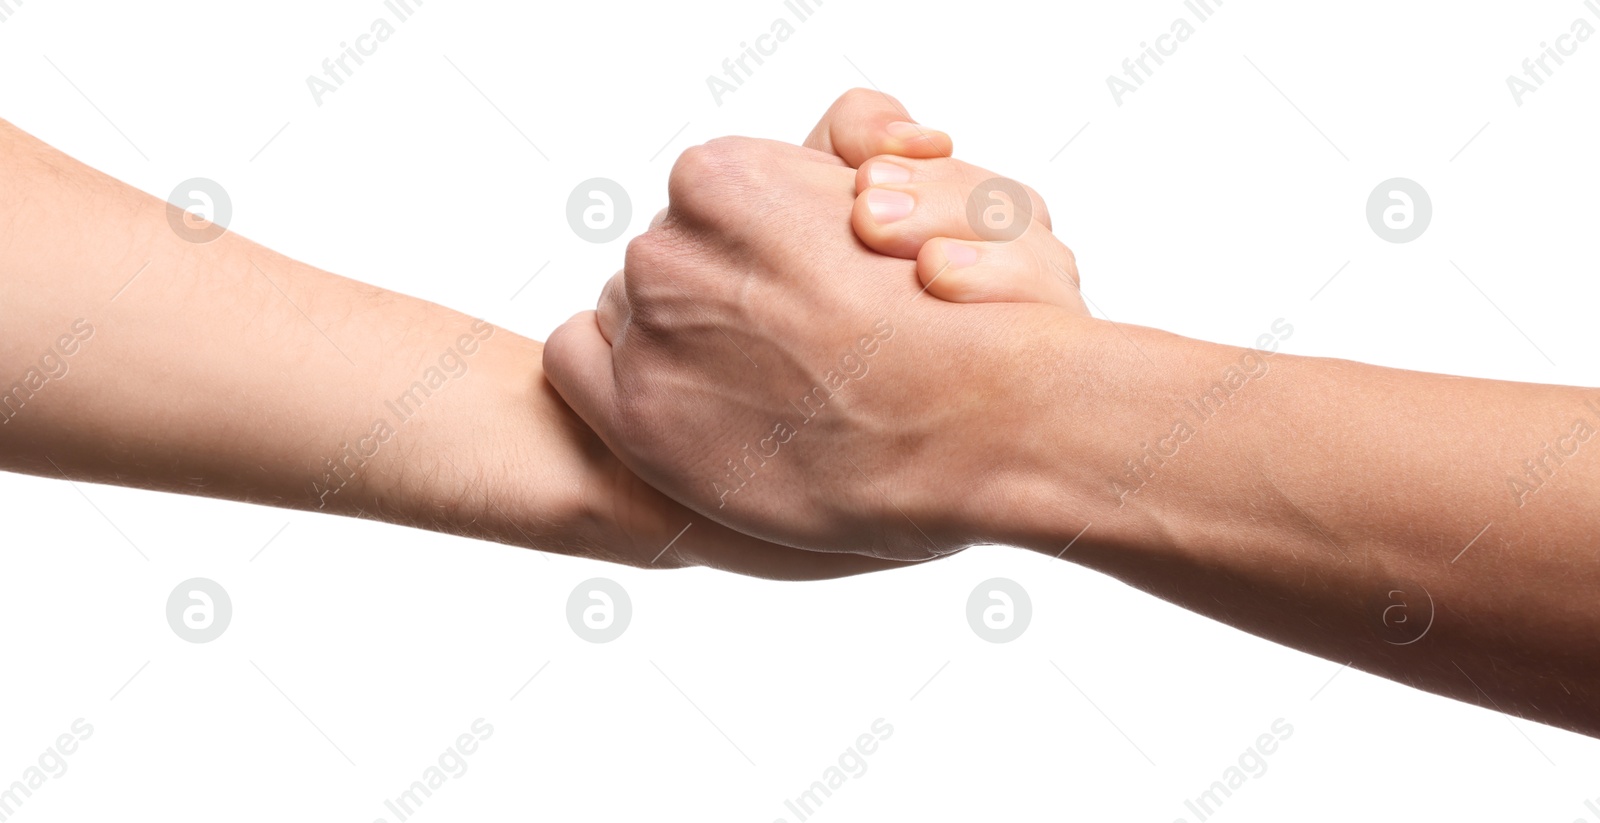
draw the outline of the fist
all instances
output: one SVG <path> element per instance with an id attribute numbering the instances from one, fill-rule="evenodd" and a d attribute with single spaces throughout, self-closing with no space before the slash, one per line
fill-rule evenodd
<path id="1" fill-rule="evenodd" d="M 1029 326 L 1060 323 L 1051 307 L 1019 303 L 954 305 L 923 295 L 915 262 L 879 255 L 860 244 L 850 226 L 857 174 L 833 155 L 776 142 L 728 137 L 685 152 L 670 174 L 668 209 L 652 228 L 628 246 L 624 270 L 607 283 L 596 311 L 577 315 L 547 341 L 543 359 L 550 382 L 628 467 L 652 485 L 709 518 L 765 540 L 813 550 L 850 551 L 897 559 L 923 559 L 983 541 L 981 511 L 1010 463 L 1028 461 L 1016 445 L 1021 430 L 1045 401 L 1029 397 L 1027 376 L 1042 354 L 1029 345 Z"/>

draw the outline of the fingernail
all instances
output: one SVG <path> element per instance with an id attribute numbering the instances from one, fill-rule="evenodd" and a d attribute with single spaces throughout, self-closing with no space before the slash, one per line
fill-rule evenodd
<path id="1" fill-rule="evenodd" d="M 878 185 L 892 183 L 905 183 L 910 182 L 912 175 L 911 170 L 901 165 L 886 161 L 876 161 L 868 170 L 869 185 Z"/>
<path id="2" fill-rule="evenodd" d="M 887 124 L 885 128 L 892 137 L 904 141 L 910 141 L 920 139 L 928 139 L 929 135 L 937 133 L 937 130 L 927 128 L 919 124 L 905 121 L 895 121 Z"/>
<path id="3" fill-rule="evenodd" d="M 914 198 L 907 193 L 888 189 L 870 189 L 867 195 L 867 203 L 870 214 L 880 224 L 892 223 L 908 216 L 914 207 Z"/>
<path id="4" fill-rule="evenodd" d="M 955 269 L 963 268 L 974 264 L 978 258 L 978 253 L 976 249 L 968 245 L 957 242 L 947 241 L 941 241 L 941 248 L 947 260 L 947 267 Z"/>

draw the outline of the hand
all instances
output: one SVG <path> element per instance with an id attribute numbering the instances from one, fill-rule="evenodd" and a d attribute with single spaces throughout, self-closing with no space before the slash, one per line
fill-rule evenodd
<path id="1" fill-rule="evenodd" d="M 917 261 L 917 276 L 929 295 L 953 302 L 1036 302 L 1052 304 L 1084 317 L 1088 313 L 1079 290 L 1079 276 L 1073 252 L 1054 236 L 1046 204 L 1032 188 L 959 160 L 874 157 L 863 163 L 856 177 L 857 196 L 851 222 L 860 240 L 879 253 Z"/>
<path id="2" fill-rule="evenodd" d="M 952 151 L 952 139 L 944 132 L 916 123 L 902 104 L 896 98 L 876 90 L 856 88 L 844 93 L 833 103 L 803 143 L 804 147 L 834 155 L 851 168 L 857 168 L 870 158 L 882 155 L 914 159 L 948 158 Z"/>
<path id="3" fill-rule="evenodd" d="M 1016 437 L 1045 400 L 1033 395 L 1017 364 L 1066 360 L 1066 355 L 1038 351 L 1029 327 L 1059 327 L 1073 316 L 1050 307 L 1009 302 L 959 306 L 921 297 L 916 264 L 872 253 L 854 240 L 849 221 L 856 176 L 838 157 L 769 141 L 729 138 L 687 151 L 674 167 L 669 184 L 670 204 L 664 220 L 629 245 L 625 269 L 606 286 L 597 312 L 580 314 L 554 332 L 544 353 L 548 377 L 572 407 L 634 472 L 698 512 L 763 539 L 799 547 L 909 559 L 932 557 L 985 540 L 981 513 L 1011 452 L 1018 466 L 1034 462 Z"/>
<path id="4" fill-rule="evenodd" d="M 553 475 L 585 477 L 577 498 L 584 511 L 555 521 L 584 524 L 582 531 L 558 542 L 589 547 L 588 554 L 631 565 L 668 567 L 702 565 L 769 578 L 806 579 L 847 575 L 897 566 L 896 562 L 835 554 L 779 549 L 701 517 L 668 498 L 630 472 L 568 408 L 551 389 L 535 393 L 533 420 L 563 420 L 540 449 L 545 467 L 552 461 L 567 464 L 568 470 Z M 835 155 L 853 168 L 869 157 L 891 155 L 924 160 L 948 156 L 952 141 L 942 132 L 917 125 L 899 102 L 880 92 L 854 88 L 837 99 L 805 140 L 805 146 Z M 662 551 L 670 541 L 672 550 Z"/>
<path id="5" fill-rule="evenodd" d="M 507 403 L 509 415 L 525 416 L 538 433 L 517 447 L 530 450 L 526 456 L 510 454 L 506 464 L 512 475 L 501 488 L 545 489 L 523 504 L 512 501 L 474 513 L 473 526 L 490 529 L 495 540 L 645 568 L 710 567 L 746 575 L 783 580 L 826 579 L 894 568 L 904 564 L 872 558 L 798 550 L 771 544 L 727 528 L 679 505 L 631 473 L 540 377 L 534 381 L 530 402 Z M 538 500 L 569 500 L 571 506 L 551 510 L 540 505 Z M 462 496 L 475 499 L 469 490 Z M 529 508 L 543 509 L 530 515 Z"/>
<path id="6" fill-rule="evenodd" d="M 27 413 L 14 421 L 19 394 L 0 421 L 0 469 L 80 481 L 113 483 L 369 518 L 648 567 L 706 565 L 774 578 L 834 577 L 894 566 L 883 561 L 792 550 L 730 531 L 690 512 L 636 478 L 566 406 L 539 372 L 540 344 L 422 300 L 360 284 L 273 253 L 230 231 L 198 247 L 168 228 L 173 207 L 80 164 L 0 120 L 0 176 L 9 182 L 0 201 L 1 244 L 10 241 L 0 298 L 17 320 L 15 339 L 55 341 L 67 319 L 117 293 L 117 312 L 94 318 L 94 332 L 119 341 L 91 359 L 74 361 L 72 378 L 27 401 Z M 896 150 L 881 121 L 841 104 L 817 131 L 855 152 Z M 31 369 L 39 353 L 19 344 L 0 352 L 0 366 L 15 374 Z M 420 364 L 448 380 L 428 387 L 417 384 Z M 389 401 L 403 393 L 410 397 L 403 423 Z M 123 296 L 129 272 L 151 270 Z M 205 357 L 194 354 L 193 340 L 208 340 Z M 107 241 L 94 244 L 70 242 L 86 235 Z M 252 323 L 238 323 L 239 311 L 251 312 Z M 459 343 L 469 329 L 480 342 Z"/>

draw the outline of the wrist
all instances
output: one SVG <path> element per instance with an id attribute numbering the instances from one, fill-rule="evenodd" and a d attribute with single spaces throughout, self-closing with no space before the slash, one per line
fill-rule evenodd
<path id="1" fill-rule="evenodd" d="M 439 318 L 428 317 L 429 330 L 386 356 L 385 374 L 367 405 L 369 418 L 355 425 L 360 439 L 347 439 L 332 467 L 325 458 L 321 471 L 324 478 L 341 465 L 354 463 L 356 482 L 338 496 L 347 513 L 373 516 L 390 522 L 527 547 L 564 542 L 563 529 L 572 529 L 585 509 L 576 440 L 562 423 L 565 410 L 542 376 L 540 343 L 448 310 Z"/>
<path id="2" fill-rule="evenodd" d="M 1210 364 L 1228 359 L 1230 349 L 1155 330 L 1057 312 L 1051 323 L 1038 329 L 1009 356 L 1021 395 L 1008 400 L 1023 410 L 1003 428 L 992 428 L 988 449 L 995 457 L 988 494 L 975 496 L 964 517 L 983 541 L 1013 545 L 1050 555 L 1082 560 L 1094 554 L 1160 550 L 1176 543 L 1174 517 L 1151 486 L 1186 442 L 1174 435 L 1175 418 L 1184 412 L 1184 398 L 1199 392 L 1197 376 L 1215 370 Z"/>

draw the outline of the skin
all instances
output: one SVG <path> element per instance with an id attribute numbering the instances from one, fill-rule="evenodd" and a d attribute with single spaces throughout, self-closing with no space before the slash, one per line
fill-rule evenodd
<path id="1" fill-rule="evenodd" d="M 7 122 L 0 121 L 0 297 L 6 323 L 0 339 L 0 469 L 75 481 L 108 483 L 366 518 L 644 567 L 703 565 L 780 580 L 836 577 L 904 565 L 898 561 L 794 550 L 731 531 L 662 495 L 623 466 L 544 381 L 541 344 L 428 302 L 350 280 L 284 257 L 230 232 L 202 244 L 181 237 L 168 218 L 197 219 L 61 154 Z M 950 139 L 938 131 L 890 125 L 911 118 L 893 101 L 856 94 L 840 98 L 807 143 L 853 164 L 886 151 L 918 159 L 949 155 Z M 387 404 L 403 397 L 433 367 L 436 392 L 414 394 L 404 423 Z M 381 419 L 391 432 L 374 435 Z"/>
<path id="2" fill-rule="evenodd" d="M 823 153 L 767 141 L 727 138 L 685 152 L 670 176 L 671 205 L 654 228 L 630 244 L 625 268 L 605 290 L 597 310 L 576 316 L 551 336 L 544 357 L 550 381 L 628 467 L 700 514 L 778 544 L 904 560 L 931 558 L 978 543 L 1003 543 L 1062 557 L 1254 634 L 1433 692 L 1591 735 L 1600 735 L 1600 582 L 1591 537 L 1600 531 L 1600 462 L 1586 443 L 1600 428 L 1600 391 L 1427 374 L 1274 352 L 1293 328 L 1275 325 L 1253 351 L 1095 319 L 1083 312 L 1071 253 L 1050 235 L 1042 208 L 1009 244 L 985 240 L 965 218 L 975 171 L 951 160 L 869 160 L 856 170 Z M 905 167 L 906 175 L 873 176 L 880 161 Z M 1207 413 L 1190 405 L 1214 391 Z"/>
<path id="3" fill-rule="evenodd" d="M 1423 688 L 1597 735 L 1597 572 L 1585 540 L 1596 528 L 1595 471 L 1573 422 L 1597 417 L 1591 390 L 1446 377 L 1224 347 L 1091 319 L 1083 310 L 1072 253 L 1050 234 L 1048 213 L 1033 191 L 1025 231 L 1008 243 L 985 240 L 965 219 L 966 196 L 990 174 L 951 160 L 948 136 L 914 126 L 893 99 L 857 90 L 840 99 L 802 148 L 732 140 L 689 151 L 673 173 L 672 206 L 629 251 L 628 265 L 592 312 L 565 325 L 547 347 L 447 309 L 318 271 L 230 234 L 196 245 L 171 230 L 167 206 L 0 124 L 0 304 L 6 307 L 0 373 L 39 382 L 0 412 L 0 469 L 365 517 L 643 566 L 705 565 L 791 580 L 852 574 L 938 556 L 977 542 L 1004 542 L 1068 558 L 1248 631 Z M 432 365 L 456 375 L 337 485 L 324 470 Z M 727 464 L 821 384 L 839 390 L 772 455 L 746 464 L 737 493 L 717 494 Z M 1170 420 L 1246 362 L 1249 377 L 1166 458 L 1150 457 L 1146 443 L 1171 444 Z"/>

